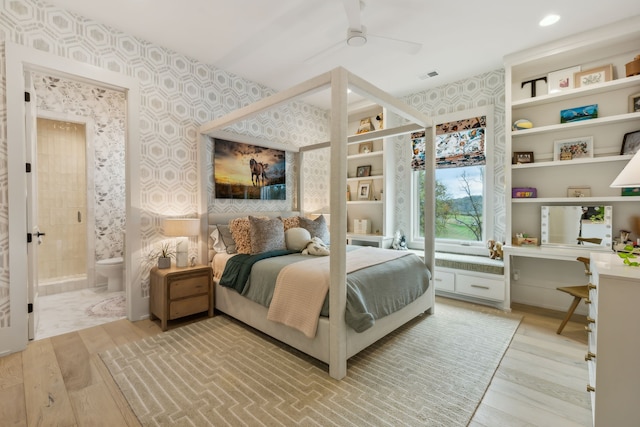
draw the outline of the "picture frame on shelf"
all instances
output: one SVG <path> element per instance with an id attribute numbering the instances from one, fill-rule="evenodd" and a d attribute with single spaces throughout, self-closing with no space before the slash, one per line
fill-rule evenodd
<path id="1" fill-rule="evenodd" d="M 369 177 L 371 174 L 371 165 L 364 165 L 362 166 L 358 166 L 356 176 L 359 177 Z"/>
<path id="2" fill-rule="evenodd" d="M 361 154 L 367 154 L 373 152 L 373 144 L 372 140 L 367 142 L 363 142 L 359 144 L 358 149 L 358 153 Z"/>
<path id="3" fill-rule="evenodd" d="M 640 93 L 636 93 L 629 96 L 629 113 L 640 112 Z"/>
<path id="4" fill-rule="evenodd" d="M 598 117 L 598 106 L 599 105 L 595 104 L 590 105 L 566 109 L 560 111 L 560 122 L 561 124 L 574 122 L 584 120 L 593 119 Z"/>
<path id="5" fill-rule="evenodd" d="M 562 161 L 579 159 L 584 158 L 593 158 L 593 136 L 585 136 L 554 141 L 554 154 L 553 161 Z"/>
<path id="6" fill-rule="evenodd" d="M 515 152 L 513 153 L 512 164 L 525 164 L 534 163 L 534 153 L 530 151 L 526 152 Z"/>
<path id="7" fill-rule="evenodd" d="M 372 180 L 359 180 L 358 183 L 357 192 L 357 196 L 358 200 L 370 200 L 372 195 Z"/>
<path id="8" fill-rule="evenodd" d="M 591 197 L 591 188 L 588 186 L 569 186 L 567 190 L 567 197 Z"/>
<path id="9" fill-rule="evenodd" d="M 548 94 L 551 94 L 574 88 L 574 74 L 581 71 L 581 66 L 575 66 L 573 67 L 566 68 L 564 69 L 558 70 L 548 73 L 547 79 L 548 87 Z"/>
<path id="10" fill-rule="evenodd" d="M 640 187 L 623 187 L 621 190 L 621 196 L 640 196 Z"/>
<path id="11" fill-rule="evenodd" d="M 357 134 L 360 134 L 375 130 L 375 128 L 372 122 L 370 117 L 367 117 L 362 119 L 361 118 L 360 122 L 358 130 L 357 129 Z"/>
<path id="12" fill-rule="evenodd" d="M 613 76 L 613 67 L 612 63 L 607 65 L 598 67 L 587 70 L 574 73 L 574 84 L 576 88 L 581 87 L 597 84 L 605 82 L 612 80 Z"/>
<path id="13" fill-rule="evenodd" d="M 630 154 L 635 154 L 640 147 L 640 130 L 636 130 L 638 131 L 629 132 L 624 135 L 620 155 Z"/>

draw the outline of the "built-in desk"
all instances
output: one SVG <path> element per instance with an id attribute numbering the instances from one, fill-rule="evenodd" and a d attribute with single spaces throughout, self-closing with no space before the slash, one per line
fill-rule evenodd
<path id="1" fill-rule="evenodd" d="M 518 270 L 516 257 L 540 259 L 539 271 L 542 276 L 545 272 L 553 276 L 553 271 L 543 260 L 566 261 L 574 262 L 573 266 L 568 264 L 566 270 L 561 272 L 562 277 L 558 276 L 558 280 L 554 284 L 554 280 L 543 280 L 540 284 L 540 292 L 546 293 L 537 300 L 533 299 L 519 302 L 556 310 L 565 311 L 570 302 L 570 297 L 555 290 L 556 286 L 566 286 L 586 284 L 586 279 L 582 273 L 584 266 L 575 260 L 579 257 L 589 257 L 592 252 L 610 253 L 611 251 L 607 249 L 599 251 L 594 246 L 576 247 L 523 246 L 504 245 L 503 249 L 504 253 L 504 264 L 505 290 L 506 298 L 510 307 L 514 287 L 520 285 L 523 278 L 514 277 L 514 270 Z M 580 307 L 578 312 L 586 312 L 585 307 Z M 527 285 L 534 285 L 530 276 Z"/>

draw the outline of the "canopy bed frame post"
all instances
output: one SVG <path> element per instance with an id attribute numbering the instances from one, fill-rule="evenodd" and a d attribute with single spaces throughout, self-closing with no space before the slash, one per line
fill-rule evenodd
<path id="1" fill-rule="evenodd" d="M 435 127 L 425 129 L 425 162 L 424 185 L 425 193 L 424 210 L 426 218 L 435 218 L 436 212 L 435 207 L 436 203 L 435 186 L 435 149 L 434 145 L 435 135 Z M 425 220 L 424 231 L 424 257 L 425 263 L 433 276 L 432 283 L 435 283 L 435 221 L 429 221 Z M 426 311 L 431 314 L 434 314 L 434 304 Z M 435 297 L 435 290 L 433 290 Z"/>
<path id="2" fill-rule="evenodd" d="M 346 214 L 346 198 L 347 168 L 347 134 L 348 130 L 347 103 L 348 76 L 342 69 L 334 69 L 331 74 L 331 97 L 332 101 L 331 110 L 330 158 L 331 170 L 330 195 L 330 211 L 332 220 L 330 224 L 330 233 L 332 241 L 346 242 L 347 219 Z M 330 357 L 329 372 L 330 376 L 336 379 L 343 379 L 346 375 L 347 364 L 346 349 L 346 330 L 343 326 L 346 306 L 346 244 L 331 245 L 330 258 L 331 286 L 329 296 L 329 337 Z"/>

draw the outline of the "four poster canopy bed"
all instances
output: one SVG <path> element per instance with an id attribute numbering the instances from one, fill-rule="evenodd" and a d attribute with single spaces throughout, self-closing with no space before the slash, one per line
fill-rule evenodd
<path id="1" fill-rule="evenodd" d="M 347 359 L 415 317 L 425 312 L 433 312 L 435 297 L 431 274 L 434 266 L 434 227 L 435 207 L 433 167 L 427 167 L 425 175 L 425 208 L 426 216 L 424 261 L 411 252 L 346 246 L 347 217 L 346 212 L 347 144 L 426 131 L 426 159 L 434 159 L 431 119 L 344 69 L 336 69 L 205 124 L 199 130 L 203 136 L 214 137 L 235 123 L 249 119 L 270 109 L 325 89 L 331 90 L 330 141 L 299 148 L 298 162 L 303 165 L 305 152 L 330 147 L 330 225 L 327 229 L 322 216 L 313 222 L 305 217 L 302 183 L 297 184 L 297 211 L 223 214 L 208 213 L 210 252 L 215 281 L 215 308 L 299 350 L 328 364 L 330 377 L 340 379 L 347 375 Z M 346 96 L 349 89 L 410 122 L 401 126 L 351 136 L 347 135 L 348 108 Z M 303 255 L 287 240 L 302 228 L 326 243 L 330 234 L 331 244 L 328 257 Z M 247 232 L 249 242 L 232 242 L 244 246 L 239 255 L 230 255 L 225 249 L 230 227 L 236 240 L 241 232 Z M 373 290 L 366 289 L 372 282 L 378 282 L 380 287 Z M 295 307 L 294 313 L 284 311 L 289 306 Z M 201 153 L 206 153 L 206 147 L 200 147 Z M 385 299 L 394 307 L 385 306 Z M 309 320 L 308 310 L 315 319 Z M 325 292 L 315 292 L 325 287 Z"/>

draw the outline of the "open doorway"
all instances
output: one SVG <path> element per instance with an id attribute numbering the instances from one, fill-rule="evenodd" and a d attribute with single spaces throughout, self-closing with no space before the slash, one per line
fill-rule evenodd
<path id="1" fill-rule="evenodd" d="M 110 259 L 122 258 L 124 246 L 124 194 L 116 189 L 124 186 L 125 174 L 123 161 L 110 166 L 109 180 L 111 184 L 104 182 L 106 178 L 96 168 L 96 162 L 103 167 L 108 160 L 96 157 L 95 146 L 116 145 L 112 150 L 125 152 L 118 142 L 124 140 L 124 129 L 94 138 L 95 126 L 92 116 L 54 113 L 44 110 L 41 115 L 63 119 L 37 117 L 37 168 L 33 170 L 37 180 L 37 197 L 31 199 L 37 204 L 38 226 L 43 235 L 38 239 L 37 280 L 39 303 L 34 308 L 39 319 L 32 338 L 41 339 L 124 318 L 126 313 L 122 262 L 108 266 L 121 276 L 116 285 L 108 286 L 109 279 L 95 263 Z M 109 204 L 113 218 L 95 220 L 96 205 Z M 52 106 L 40 101 L 39 108 L 66 110 L 64 105 Z M 36 96 L 49 79 L 41 77 L 34 91 Z M 56 78 L 61 89 L 69 96 L 69 81 L 62 83 Z M 90 101 L 78 109 L 86 114 L 93 110 Z M 96 241 L 101 241 L 106 235 L 108 242 L 96 250 Z M 103 123 L 120 119 L 116 113 L 114 118 L 100 118 Z M 76 91 L 83 86 L 73 83 Z M 100 224 L 105 224 L 103 231 Z"/>
<path id="2" fill-rule="evenodd" d="M 25 72 L 37 70 L 51 76 L 67 77 L 77 81 L 87 82 L 110 88 L 123 93 L 126 100 L 126 133 L 124 142 L 126 153 L 124 160 L 126 173 L 125 203 L 126 207 L 126 226 L 124 268 L 127 319 L 139 320 L 148 314 L 148 301 L 143 295 L 139 261 L 141 248 L 140 227 L 141 206 L 140 195 L 140 148 L 139 125 L 140 91 L 138 83 L 134 78 L 10 42 L 5 42 L 5 54 L 7 117 L 7 158 L 13 159 L 8 164 L 8 188 L 9 246 L 9 265 L 10 275 L 8 292 L 9 308 L 6 312 L 8 321 L 0 330 L 0 354 L 9 354 L 26 348 L 30 318 L 25 315 L 34 304 L 29 300 L 29 289 L 26 285 L 32 276 L 30 268 L 25 261 L 29 256 L 29 249 L 39 232 L 27 223 L 28 216 L 26 198 L 28 182 L 25 178 L 25 164 L 30 161 L 25 145 L 27 139 L 25 121 Z"/>

